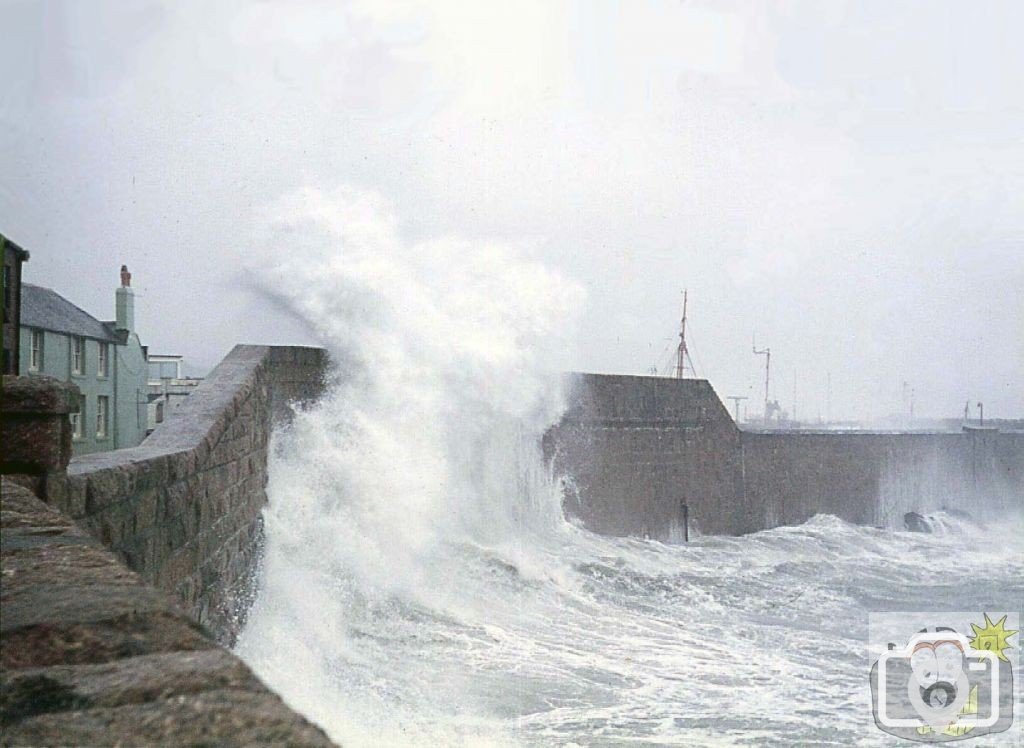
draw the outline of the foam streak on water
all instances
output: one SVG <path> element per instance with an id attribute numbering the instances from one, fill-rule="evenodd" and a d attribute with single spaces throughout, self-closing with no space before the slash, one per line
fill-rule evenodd
<path id="1" fill-rule="evenodd" d="M 290 309 L 307 320 L 344 367 L 327 398 L 275 437 L 266 518 L 267 541 L 259 595 L 236 650 L 276 690 L 345 745 L 620 744 L 885 744 L 872 724 L 868 703 L 867 614 L 871 610 L 1019 608 L 1024 597 L 1024 548 L 1020 524 L 980 528 L 947 520 L 943 536 L 853 527 L 830 516 L 741 538 L 699 538 L 687 546 L 597 537 L 562 520 L 556 483 L 544 473 L 538 452 L 539 434 L 559 416 L 560 399 L 553 372 L 581 298 L 577 288 L 508 250 L 453 241 L 410 244 L 402 241 L 378 199 L 343 189 L 330 195 L 308 190 L 281 204 L 268 226 L 267 244 L 276 248 L 260 265 L 262 282 Z"/>

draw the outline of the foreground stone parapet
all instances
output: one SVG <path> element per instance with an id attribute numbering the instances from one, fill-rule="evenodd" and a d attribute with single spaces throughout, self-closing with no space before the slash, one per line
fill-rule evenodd
<path id="1" fill-rule="evenodd" d="M 21 481 L 41 496 L 46 492 L 48 479 L 65 471 L 72 455 L 72 432 L 68 414 L 77 410 L 79 391 L 76 385 L 46 376 L 21 377 L 4 375 L 0 385 L 0 474 L 16 474 L 22 476 Z"/>
<path id="2" fill-rule="evenodd" d="M 0 572 L 2 576 L 0 631 L 0 744 L 5 746 L 72 745 L 332 745 L 323 732 L 290 709 L 237 658 L 219 646 L 170 597 L 149 586 L 65 516 L 42 503 L 26 489 L 4 478 L 0 490 Z"/>

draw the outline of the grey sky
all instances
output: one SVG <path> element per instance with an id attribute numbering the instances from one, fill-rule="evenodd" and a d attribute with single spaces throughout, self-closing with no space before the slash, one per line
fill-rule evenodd
<path id="1" fill-rule="evenodd" d="M 825 415 L 825 379 L 831 371 L 833 416 L 877 417 L 900 409 L 903 380 L 914 387 L 919 415 L 957 415 L 966 399 L 985 401 L 987 416 L 1024 416 L 1024 46 L 1024 5 L 1018 2 L 698 2 L 430 3 L 89 3 L 3 2 L 0 13 L 0 229 L 32 252 L 27 279 L 53 288 L 100 317 L 111 317 L 118 267 L 125 261 L 136 275 L 139 332 L 152 351 L 182 353 L 200 367 L 211 365 L 235 342 L 308 341 L 307 333 L 248 292 L 239 275 L 257 209 L 300 186 L 350 184 L 384 194 L 412 237 L 452 235 L 514 242 L 585 287 L 589 299 L 574 362 L 586 370 L 641 373 L 659 361 L 676 330 L 683 287 L 689 287 L 697 370 L 723 395 L 759 395 L 760 361 L 751 354 L 751 334 L 772 347 L 776 395 L 788 411 L 796 378 L 799 417 Z"/>

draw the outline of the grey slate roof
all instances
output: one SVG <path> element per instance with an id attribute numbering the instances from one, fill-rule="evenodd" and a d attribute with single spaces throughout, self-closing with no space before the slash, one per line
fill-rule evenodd
<path id="1" fill-rule="evenodd" d="M 112 323 L 100 321 L 50 289 L 30 284 L 22 283 L 21 321 L 22 327 L 34 327 L 66 334 L 87 337 L 114 343 L 118 342 Z"/>

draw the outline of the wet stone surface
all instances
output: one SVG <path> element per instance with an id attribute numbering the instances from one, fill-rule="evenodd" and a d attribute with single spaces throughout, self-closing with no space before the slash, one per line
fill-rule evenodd
<path id="1" fill-rule="evenodd" d="M 0 745 L 23 745 L 332 745 L 322 731 L 294 712 L 262 684 L 243 662 L 221 647 L 171 597 L 151 587 L 64 515 L 45 505 L 24 488 L 4 478 L 0 492 L 0 572 L 2 576 L 0 631 Z"/>

